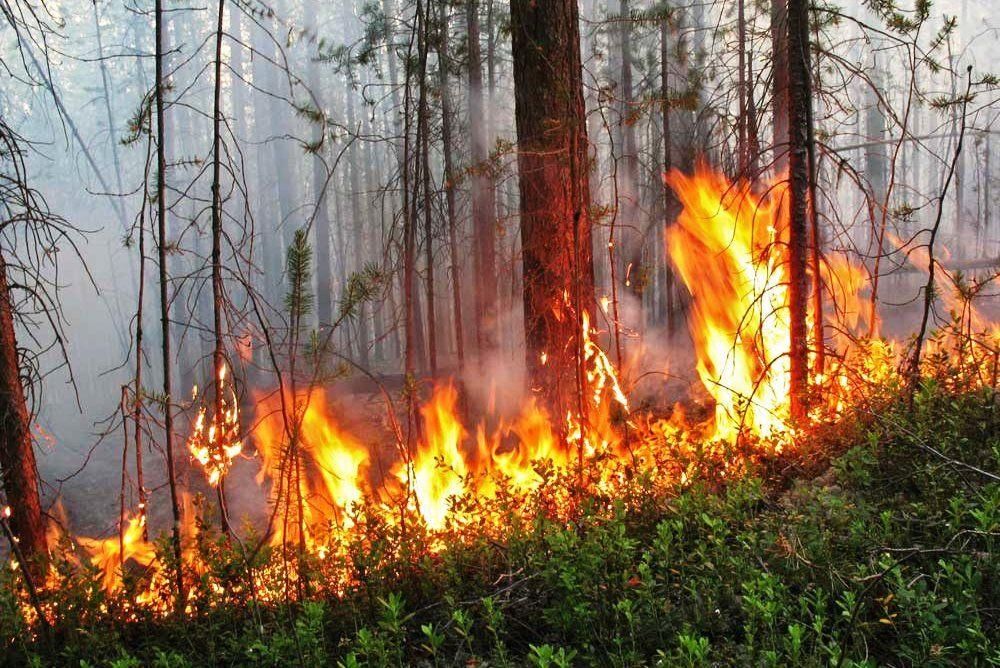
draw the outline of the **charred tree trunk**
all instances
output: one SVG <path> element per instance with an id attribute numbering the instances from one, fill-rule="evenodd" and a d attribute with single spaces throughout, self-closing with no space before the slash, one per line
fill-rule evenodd
<path id="1" fill-rule="evenodd" d="M 807 272 L 810 222 L 809 214 L 810 166 L 808 158 L 811 114 L 811 77 L 809 45 L 809 6 L 807 0 L 787 0 L 787 34 L 788 62 L 787 75 L 789 138 L 788 164 L 789 178 L 789 208 L 788 257 L 790 350 L 790 394 L 792 419 L 799 420 L 806 416 L 809 377 L 808 366 L 807 315 L 809 293 L 809 284 Z"/>
<path id="2" fill-rule="evenodd" d="M 476 301 L 475 316 L 477 343 L 480 362 L 492 355 L 497 349 L 497 292 L 495 246 L 495 195 L 489 161 L 483 100 L 482 62 L 481 55 L 478 8 L 478 0 L 468 0 L 466 4 L 466 18 L 468 38 L 469 99 L 469 112 L 471 155 L 472 216 L 474 247 L 473 255 L 476 278 L 475 288 Z"/>
<path id="3" fill-rule="evenodd" d="M 532 0 L 513 0 L 511 12 L 520 197 L 526 361 L 530 382 L 546 403 L 561 415 L 582 389 L 581 324 L 583 312 L 594 313 L 594 276 L 589 203 L 588 157 L 577 5 L 576 0 L 553 0 L 543 3 Z"/>
<path id="4" fill-rule="evenodd" d="M 8 282 L 5 258 L 0 252 L 0 471 L 7 502 L 11 509 L 9 523 L 26 558 L 36 563 L 25 564 L 34 573 L 42 573 L 41 564 L 36 562 L 46 557 L 47 549 L 45 523 L 42 516 L 35 457 L 30 429 L 29 414 L 21 379 L 14 325 L 13 302 Z"/>

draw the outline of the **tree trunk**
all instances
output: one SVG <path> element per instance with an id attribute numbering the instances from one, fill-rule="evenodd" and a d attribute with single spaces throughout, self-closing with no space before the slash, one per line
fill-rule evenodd
<path id="1" fill-rule="evenodd" d="M 773 169 L 777 175 L 783 174 L 788 165 L 789 117 L 788 82 L 789 53 L 787 17 L 788 13 L 787 0 L 772 0 L 771 9 L 772 57 L 772 102 L 773 124 Z"/>
<path id="2" fill-rule="evenodd" d="M 164 62 L 164 24 L 162 0 L 155 0 L 155 80 L 154 84 L 157 144 L 156 197 L 157 208 L 160 308 L 162 339 L 161 344 L 163 380 L 163 408 L 168 484 L 171 500 L 172 522 L 172 542 L 177 592 L 176 606 L 178 613 L 183 611 L 185 603 L 181 545 L 181 516 L 174 464 L 173 414 L 171 372 L 171 349 L 167 262 L 166 172 L 165 124 L 163 95 L 165 84 L 163 68 Z"/>
<path id="3" fill-rule="evenodd" d="M 593 264 L 589 202 L 588 157 L 577 5 L 576 0 L 552 0 L 542 3 L 531 0 L 512 0 L 511 7 L 512 42 L 515 79 L 515 111 L 519 149 L 518 154 L 522 251 L 526 363 L 532 387 L 557 414 L 564 414 L 582 390 L 581 324 L 583 312 L 594 313 Z"/>
<path id="4" fill-rule="evenodd" d="M 789 187 L 788 276 L 789 280 L 790 374 L 791 417 L 796 421 L 806 417 L 808 384 L 807 304 L 809 297 L 809 284 L 807 270 L 809 239 L 809 172 L 808 147 L 811 100 L 809 38 L 809 6 L 807 0 L 788 0 L 787 16 L 789 149 L 788 153 Z"/>
<path id="5" fill-rule="evenodd" d="M 635 294 L 639 293 L 642 287 L 637 278 L 642 260 L 642 236 L 639 232 L 639 227 L 644 227 L 639 220 L 639 162 L 635 128 L 631 118 L 632 111 L 633 85 L 631 31 L 632 26 L 630 0 L 619 0 L 620 13 L 618 29 L 620 66 L 617 99 L 617 121 L 618 149 L 622 167 L 618 175 L 617 227 L 620 235 L 622 250 L 619 258 L 621 267 L 618 280 L 622 286 Z"/>
<path id="6" fill-rule="evenodd" d="M 212 199 L 212 248 L 211 253 L 214 345 L 213 353 L 214 419 L 218 434 L 223 433 L 224 394 L 223 381 L 225 374 L 226 357 L 223 335 L 224 289 L 222 271 L 222 238 L 223 234 L 221 185 L 222 117 L 222 50 L 224 31 L 225 0 L 219 0 L 215 46 L 213 120 L 212 177 L 211 195 Z M 224 535 L 229 535 L 230 529 L 224 491 L 224 475 L 219 480 L 216 488 L 220 517 L 220 527 Z M 223 445 L 220 439 L 214 446 L 220 449 Z"/>
<path id="7" fill-rule="evenodd" d="M 672 139 L 670 118 L 671 110 L 669 79 L 669 16 L 664 16 L 660 22 L 660 83 L 662 103 L 661 112 L 663 143 L 663 173 L 667 175 L 673 167 L 672 154 Z M 667 334 L 672 335 L 675 330 L 674 271 L 672 259 L 666 253 L 664 258 L 665 272 L 664 284 Z M 663 181 L 665 224 L 671 225 L 677 213 L 677 202 L 672 189 Z"/>
<path id="8" fill-rule="evenodd" d="M 457 219 L 455 189 L 455 178 L 453 164 L 452 112 L 448 73 L 449 63 L 448 41 L 449 37 L 449 27 L 447 3 L 441 2 L 440 7 L 440 33 L 438 41 L 438 63 L 441 93 L 442 135 L 442 148 L 444 164 L 444 187 L 446 202 L 451 276 L 454 328 L 458 365 L 464 367 L 465 356 L 461 291 L 461 272 L 457 234 Z"/>
<path id="9" fill-rule="evenodd" d="M 11 508 L 9 523 L 26 558 L 33 561 L 44 559 L 47 552 L 46 527 L 42 516 L 35 456 L 30 429 L 29 414 L 21 379 L 14 325 L 13 302 L 8 282 L 5 258 L 0 252 L 0 468 L 7 505 Z M 33 574 L 45 572 L 40 563 L 25 564 Z"/>
<path id="10" fill-rule="evenodd" d="M 422 137 L 421 150 L 423 194 L 425 269 L 425 287 L 426 293 L 428 369 L 432 377 L 437 375 L 436 309 L 434 284 L 433 235 L 432 195 L 429 156 L 429 112 L 426 98 L 423 93 L 421 107 L 419 111 Z M 427 88 L 426 72 L 422 72 L 422 87 Z"/>
<path id="11" fill-rule="evenodd" d="M 318 65 L 315 58 L 310 58 L 308 67 L 309 87 L 316 100 L 321 118 L 318 122 L 314 121 L 312 141 L 315 152 L 311 160 L 312 184 L 313 197 L 316 209 L 313 221 L 316 258 L 316 304 L 319 329 L 321 333 L 326 333 L 333 322 L 333 293 L 330 244 L 331 240 L 331 231 L 326 191 L 327 175 L 322 155 L 326 147 L 325 134 L 325 113 L 323 107 L 323 89 Z"/>

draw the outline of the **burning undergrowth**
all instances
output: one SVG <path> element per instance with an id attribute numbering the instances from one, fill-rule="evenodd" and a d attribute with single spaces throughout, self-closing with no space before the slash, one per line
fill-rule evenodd
<path id="1" fill-rule="evenodd" d="M 679 406 L 671 415 L 632 407 L 628 372 L 616 368 L 600 345 L 603 333 L 587 313 L 582 314 L 580 398 L 574 407 L 558 414 L 540 398 L 527 398 L 515 413 L 466 418 L 457 385 L 444 379 L 431 387 L 408 421 L 404 406 L 386 407 L 387 445 L 353 434 L 320 387 L 256 394 L 250 432 L 242 433 L 235 394 L 225 386 L 226 369 L 219 370 L 219 385 L 226 397 L 220 411 L 199 413 L 188 446 L 210 486 L 222 486 L 234 458 L 252 450 L 259 465 L 258 481 L 269 498 L 266 524 L 221 534 L 208 519 L 205 499 L 186 499 L 183 532 L 184 607 L 191 610 L 222 603 L 255 604 L 341 593 L 361 586 L 383 564 L 431 558 L 451 545 L 488 540 L 500 541 L 516 527 L 542 519 L 570 525 L 585 513 L 590 517 L 638 508 L 696 482 L 724 483 L 782 458 L 819 458 L 814 430 L 895 396 L 911 381 L 905 369 L 913 356 L 905 344 L 878 337 L 878 318 L 867 302 L 868 279 L 864 267 L 832 254 L 818 267 L 824 310 L 809 313 L 809 337 L 824 347 L 812 346 L 809 420 L 793 423 L 789 408 L 787 224 L 782 185 L 763 192 L 703 168 L 689 176 L 674 172 L 667 177 L 683 209 L 665 237 L 672 260 L 691 297 L 689 327 L 695 349 L 697 374 L 712 403 L 707 419 L 691 420 Z M 170 612 L 177 592 L 170 549 L 147 538 L 143 511 L 124 520 L 120 534 L 102 540 L 64 535 L 43 589 L 54 590 L 73 582 L 126 617 Z M 941 293 L 956 320 L 929 339 L 919 370 L 955 390 L 996 386 L 999 330 L 965 301 Z M 81 569 L 97 576 L 84 586 L 74 577 Z M 42 600 L 47 616 L 61 614 Z M 38 616 L 26 600 L 26 616 Z"/>

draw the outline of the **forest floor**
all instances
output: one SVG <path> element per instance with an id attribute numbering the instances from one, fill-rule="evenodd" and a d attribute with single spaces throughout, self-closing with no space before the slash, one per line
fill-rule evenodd
<path id="1" fill-rule="evenodd" d="M 82 583 L 47 594 L 58 599 L 59 618 L 49 634 L 24 627 L 16 573 L 5 572 L 0 590 L 0 619 L 5 665 L 117 666 L 488 666 L 903 665 L 998 665 L 1000 659 L 1000 405 L 995 390 L 955 396 L 929 384 L 910 401 L 895 401 L 807 437 L 809 441 L 737 481 L 697 480 L 678 494 L 657 495 L 612 505 L 612 512 L 584 509 L 570 525 L 541 519 L 512 524 L 502 540 L 472 537 L 436 552 L 401 551 L 391 558 L 354 555 L 359 580 L 340 593 L 291 604 L 204 604 L 183 619 L 121 613 L 121 604 Z"/>

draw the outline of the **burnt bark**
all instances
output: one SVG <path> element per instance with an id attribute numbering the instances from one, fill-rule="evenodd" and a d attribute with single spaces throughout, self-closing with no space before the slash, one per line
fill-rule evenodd
<path id="1" fill-rule="evenodd" d="M 589 204 L 588 159 L 577 0 L 553 0 L 543 3 L 532 0 L 514 0 L 511 4 L 512 39 L 515 80 L 515 112 L 519 149 L 518 154 L 523 274 L 523 290 L 526 363 L 532 387 L 549 406 L 561 412 L 580 389 L 582 312 L 594 312 L 594 275 Z"/>

